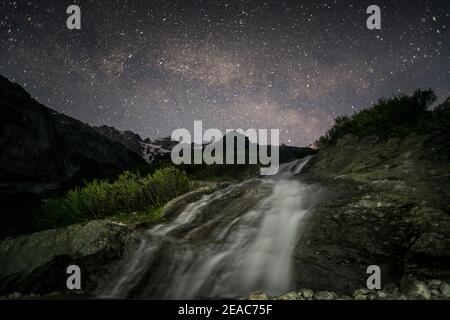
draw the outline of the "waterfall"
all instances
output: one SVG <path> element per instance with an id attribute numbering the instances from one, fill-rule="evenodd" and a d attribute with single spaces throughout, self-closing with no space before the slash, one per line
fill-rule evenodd
<path id="1" fill-rule="evenodd" d="M 311 209 L 314 197 L 318 192 L 317 186 L 304 183 L 298 178 L 292 177 L 299 173 L 310 158 L 306 158 L 281 165 L 278 174 L 268 178 L 251 180 L 216 191 L 187 206 L 173 222 L 154 226 L 142 234 L 140 242 L 104 289 L 102 295 L 108 297 L 126 297 L 180 299 L 207 298 L 230 298 L 244 296 L 255 291 L 263 291 L 273 295 L 285 293 L 291 288 L 293 268 L 292 258 L 303 219 Z"/>

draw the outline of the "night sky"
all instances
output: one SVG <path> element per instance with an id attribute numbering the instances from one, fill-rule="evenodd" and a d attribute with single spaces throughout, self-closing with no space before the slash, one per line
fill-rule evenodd
<path id="1" fill-rule="evenodd" d="M 368 106 L 379 98 L 402 92 L 409 93 L 418 88 L 434 88 L 441 102 L 450 96 L 450 1 L 446 0 L 296 1 L 154 1 L 147 0 L 119 1 L 106 0 L 84 1 L 20 1 L 0 0 L 0 73 L 23 86 L 41 103 L 92 125 L 107 125 L 135 131 L 145 137 L 153 138 L 170 135 L 172 130 L 183 127 L 192 130 L 194 120 L 203 120 L 205 128 L 280 128 L 281 142 L 303 146 L 314 141 L 329 128 L 337 114 L 349 114 Z M 365 9 L 372 4 L 381 6 L 382 30 L 367 30 Z M 66 7 L 77 3 L 81 9 L 81 30 L 67 30 L 66 25 Z"/>

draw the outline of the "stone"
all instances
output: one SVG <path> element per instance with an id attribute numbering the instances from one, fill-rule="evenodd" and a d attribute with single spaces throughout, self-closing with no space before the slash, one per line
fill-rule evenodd
<path id="1" fill-rule="evenodd" d="M 435 279 L 429 281 L 429 285 L 432 287 L 436 287 L 435 288 L 440 286 L 442 283 L 442 281 Z"/>
<path id="2" fill-rule="evenodd" d="M 354 292 L 353 295 L 354 296 L 366 295 L 370 293 L 371 291 L 368 289 L 366 289 L 362 288 L 364 289 L 359 289 Z"/>
<path id="3" fill-rule="evenodd" d="M 336 294 L 332 292 L 324 291 L 320 291 L 314 295 L 314 298 L 317 300 L 332 300 L 336 298 Z"/>
<path id="4" fill-rule="evenodd" d="M 295 292 L 291 292 L 286 294 L 285 294 L 278 297 L 277 296 L 277 300 L 297 300 L 299 295 L 299 294 Z"/>
<path id="5" fill-rule="evenodd" d="M 303 297 L 305 299 L 312 299 L 314 295 L 314 292 L 312 290 L 308 289 L 302 289 L 301 291 L 300 289 L 299 295 Z"/>
<path id="6" fill-rule="evenodd" d="M 440 290 L 443 295 L 447 298 L 450 298 L 450 284 L 448 283 L 442 283 L 440 287 Z"/>
<path id="7" fill-rule="evenodd" d="M 436 296 L 440 295 L 440 291 L 437 289 L 431 289 L 430 291 L 432 295 Z"/>
<path id="8" fill-rule="evenodd" d="M 11 294 L 10 297 L 12 299 L 17 299 L 21 297 L 22 297 L 21 293 L 17 292 L 15 292 Z"/>
<path id="9" fill-rule="evenodd" d="M 406 293 L 409 298 L 412 299 L 425 300 L 429 300 L 431 297 L 431 293 L 429 289 L 426 284 L 422 281 L 417 281 L 417 280 L 412 282 L 412 284 L 410 284 Z"/>
<path id="10" fill-rule="evenodd" d="M 262 293 L 258 292 L 259 293 L 254 293 L 249 296 L 248 299 L 249 300 L 269 300 L 269 298 L 267 294 L 266 293 Z"/>

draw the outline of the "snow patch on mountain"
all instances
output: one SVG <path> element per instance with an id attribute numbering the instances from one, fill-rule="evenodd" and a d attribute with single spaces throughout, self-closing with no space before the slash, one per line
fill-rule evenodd
<path id="1" fill-rule="evenodd" d="M 132 151 L 138 154 L 149 164 L 170 158 L 171 149 L 179 142 L 172 141 L 170 137 L 161 138 L 153 140 L 148 138 L 144 140 L 137 134 L 128 130 L 122 131 L 115 128 L 103 125 L 105 126 L 95 127 L 97 131 L 111 139 L 122 144 Z"/>

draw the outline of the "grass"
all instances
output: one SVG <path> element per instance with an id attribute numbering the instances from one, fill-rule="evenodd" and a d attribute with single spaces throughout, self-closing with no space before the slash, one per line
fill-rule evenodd
<path id="1" fill-rule="evenodd" d="M 82 187 L 75 188 L 62 197 L 47 200 L 42 207 L 37 219 L 40 226 L 50 228 L 63 226 L 92 219 L 97 219 L 115 215 L 121 216 L 141 214 L 146 215 L 150 213 L 154 215 L 156 209 L 161 207 L 170 200 L 189 191 L 191 187 L 189 180 L 185 172 L 172 167 L 167 167 L 145 176 L 140 174 L 127 171 L 123 173 L 113 182 L 109 182 L 102 180 L 95 180 Z"/>
<path id="2" fill-rule="evenodd" d="M 352 134 L 360 137 L 372 135 L 376 135 L 383 138 L 385 137 L 396 136 L 402 137 L 419 130 L 423 127 L 423 120 L 431 113 L 426 110 L 436 99 L 435 93 L 431 90 L 416 90 L 413 95 L 409 96 L 405 95 L 398 95 L 388 99 L 381 99 L 371 107 L 360 111 L 351 116 L 341 116 L 335 119 L 335 123 L 331 128 L 324 136 L 320 138 L 317 144 L 319 148 L 334 143 L 340 138 L 348 134 Z"/>
<path id="3" fill-rule="evenodd" d="M 175 167 L 185 172 L 190 181 L 199 181 L 197 180 L 206 181 L 219 182 L 237 180 L 243 180 L 258 176 L 260 167 L 259 165 L 245 164 L 222 165 L 216 164 L 211 165 L 201 164 L 194 165 L 182 164 Z M 166 160 L 154 164 L 136 167 L 130 171 L 143 175 L 147 175 L 162 169 L 173 166 L 171 160 Z"/>
<path id="4" fill-rule="evenodd" d="M 56 228 L 93 219 L 99 219 L 107 217 L 114 221 L 128 224 L 143 221 L 157 221 L 160 216 L 160 208 L 170 200 L 195 188 L 197 181 L 209 181 L 216 182 L 247 179 L 259 173 L 259 166 L 255 165 L 180 165 L 175 168 L 169 160 L 150 166 L 135 167 L 119 175 L 115 181 L 101 180 L 94 180 L 80 187 L 74 188 L 61 197 L 48 199 L 35 214 L 38 230 Z"/>
<path id="5" fill-rule="evenodd" d="M 118 223 L 131 224 L 142 222 L 150 222 L 157 221 L 161 220 L 161 208 L 148 208 L 141 211 L 134 212 L 130 213 L 120 213 L 107 218 L 110 220 Z"/>

